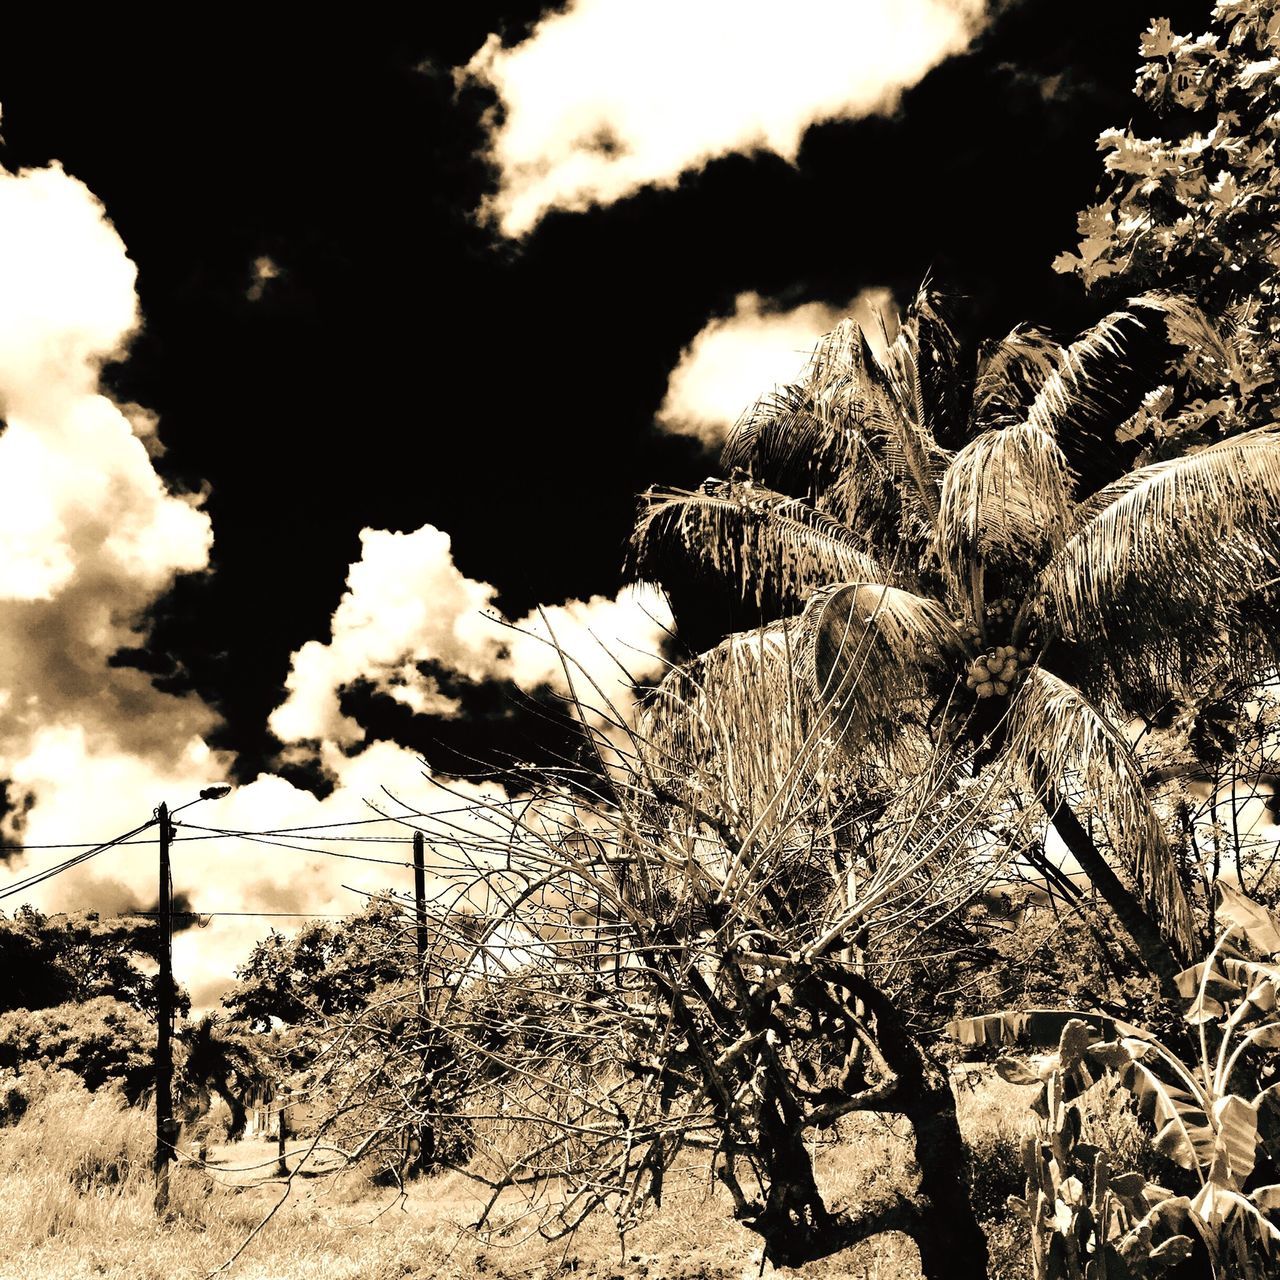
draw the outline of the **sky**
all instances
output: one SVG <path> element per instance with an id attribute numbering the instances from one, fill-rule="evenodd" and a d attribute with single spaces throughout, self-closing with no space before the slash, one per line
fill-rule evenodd
<path id="1" fill-rule="evenodd" d="M 65 856 L 41 845 L 104 840 L 225 780 L 233 793 L 183 812 L 190 824 L 251 832 L 373 818 L 370 802 L 401 812 L 519 788 L 533 765 L 573 746 L 571 730 L 548 725 L 567 688 L 552 637 L 620 703 L 629 696 L 612 653 L 643 683 L 677 650 L 663 599 L 624 587 L 619 571 L 638 493 L 651 484 L 697 485 L 739 412 L 800 369 L 813 342 L 846 314 L 885 334 L 926 273 L 964 297 L 962 323 L 983 335 L 1029 320 L 1071 334 L 1097 314 L 1075 283 L 1051 272 L 1100 176 L 1096 135 L 1135 116 L 1131 86 L 1151 2 L 1058 4 L 1050 0 L 793 0 L 570 0 L 560 5 L 470 3 L 325 26 L 259 14 L 251 27 L 228 18 L 170 49 L 119 14 L 99 26 L 7 38 L 0 55 L 0 764 L 7 863 L 0 886 Z M 175 889 L 201 912 L 351 912 L 364 892 L 409 887 L 405 847 L 332 842 L 229 839 L 187 826 L 174 850 Z M 29 898 L 43 909 L 141 910 L 155 903 L 152 833 L 43 884 Z M 260 914 L 216 917 L 177 936 L 174 967 L 199 1006 L 215 1001 L 256 936 L 301 921 Z M 1188 30 L 1207 6 L 1164 6 Z"/>

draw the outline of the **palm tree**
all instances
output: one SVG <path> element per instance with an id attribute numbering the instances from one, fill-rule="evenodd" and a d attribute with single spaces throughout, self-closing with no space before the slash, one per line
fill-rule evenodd
<path id="1" fill-rule="evenodd" d="M 234 1140 L 243 1134 L 247 1121 L 246 1099 L 267 1072 L 267 1065 L 249 1037 L 230 1028 L 215 1015 L 207 1013 L 184 1029 L 179 1035 L 185 1051 L 180 1060 L 178 1076 L 179 1112 L 185 1125 L 192 1126 L 208 1113 L 215 1096 L 226 1104 L 230 1115 L 227 1138 Z"/>
<path id="2" fill-rule="evenodd" d="M 1157 715 L 1178 693 L 1206 677 L 1256 680 L 1276 661 L 1268 626 L 1280 551 L 1280 426 L 1249 431 L 1190 454 L 1127 471 L 1115 450 L 1116 430 L 1152 389 L 1136 369 L 1167 341 L 1197 349 L 1202 366 L 1226 355 L 1192 307 L 1168 295 L 1144 294 L 1064 348 L 1029 327 L 966 352 L 936 296 L 923 288 L 884 357 L 879 359 L 849 320 L 820 342 L 800 383 L 775 391 L 742 417 L 723 450 L 728 479 L 709 480 L 696 492 L 661 490 L 646 493 L 628 557 L 629 576 L 667 586 L 680 617 L 680 595 L 692 582 L 728 582 L 752 619 L 783 631 L 802 685 L 855 755 L 865 757 L 912 736 L 970 743 L 976 769 L 1006 769 L 1038 803 L 1165 988 L 1196 949 L 1194 923 L 1176 863 L 1126 738 L 1125 725 Z M 699 671 L 714 674 L 723 646 L 700 659 Z"/>

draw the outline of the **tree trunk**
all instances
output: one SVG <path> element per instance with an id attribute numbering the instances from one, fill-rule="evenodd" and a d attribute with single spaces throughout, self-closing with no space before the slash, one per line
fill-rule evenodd
<path id="1" fill-rule="evenodd" d="M 860 975 L 848 974 L 843 980 L 876 1016 L 876 1038 L 885 1059 L 898 1078 L 897 1108 L 911 1121 L 915 1156 L 920 1172 L 916 1229 L 910 1232 L 919 1252 L 924 1280 L 987 1280 L 989 1259 L 986 1240 L 972 1207 L 969 1155 L 958 1126 L 954 1095 L 947 1070 L 908 1030 L 897 1008 L 879 988 Z"/>
<path id="2" fill-rule="evenodd" d="M 1052 824 L 1069 851 L 1132 939 L 1146 968 L 1159 982 L 1163 994 L 1178 1008 L 1181 999 L 1175 981 L 1176 975 L 1186 967 L 1138 898 L 1119 878 L 1103 856 L 1083 825 L 1046 779 L 1038 778 L 1044 797 L 1043 804 Z"/>
<path id="3" fill-rule="evenodd" d="M 920 1195 L 924 1202 L 918 1230 L 912 1234 L 920 1255 L 921 1271 L 926 1280 L 986 1280 L 988 1273 L 987 1241 L 976 1219 L 971 1203 L 968 1153 L 960 1133 L 950 1081 L 938 1064 L 928 1063 L 919 1098 L 904 1109 L 913 1129 L 915 1157 L 920 1170 Z"/>

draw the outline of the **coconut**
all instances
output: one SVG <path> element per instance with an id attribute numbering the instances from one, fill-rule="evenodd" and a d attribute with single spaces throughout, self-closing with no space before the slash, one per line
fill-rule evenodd
<path id="1" fill-rule="evenodd" d="M 994 681 L 994 690 L 996 694 L 1002 696 L 1007 694 L 1009 690 L 1009 685 L 1004 680 Z"/>
<path id="2" fill-rule="evenodd" d="M 984 680 L 977 684 L 976 689 L 977 693 L 980 698 L 984 698 L 992 696 L 995 686 L 993 681 L 989 680 Z"/>

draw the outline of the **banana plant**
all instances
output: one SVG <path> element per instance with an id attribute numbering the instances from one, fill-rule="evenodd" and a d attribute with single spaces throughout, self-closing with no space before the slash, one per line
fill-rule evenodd
<path id="1" fill-rule="evenodd" d="M 1280 1015 L 1276 1004 L 1280 973 L 1280 919 L 1220 879 L 1216 886 L 1220 934 L 1208 957 L 1176 978 L 1198 1051 L 1190 1063 L 1152 1034 L 1103 1015 L 1036 1010 L 956 1020 L 947 1029 L 959 1043 L 1050 1050 L 1038 1063 L 1007 1056 L 995 1064 L 1005 1080 L 1039 1087 L 1032 1107 L 1040 1117 L 1040 1143 L 1027 1154 L 1029 1190 L 1018 1206 L 1031 1223 L 1036 1280 L 1158 1274 L 1153 1260 L 1171 1260 L 1182 1248 L 1168 1241 L 1199 1237 L 1215 1277 L 1260 1280 L 1280 1273 Z M 1100 1214 L 1097 1199 L 1110 1174 L 1093 1148 L 1080 1148 L 1095 1190 L 1092 1203 L 1079 1179 L 1065 1178 L 1061 1133 L 1079 1134 L 1079 1116 L 1065 1120 L 1062 1110 L 1110 1072 L 1130 1094 L 1138 1112 L 1153 1128 L 1152 1148 L 1192 1175 L 1195 1190 L 1183 1196 L 1146 1181 L 1138 1196 L 1127 1174 L 1122 1182 L 1129 1203 L 1112 1195 Z M 1131 1266 L 1139 1254 L 1153 1268 Z"/>

